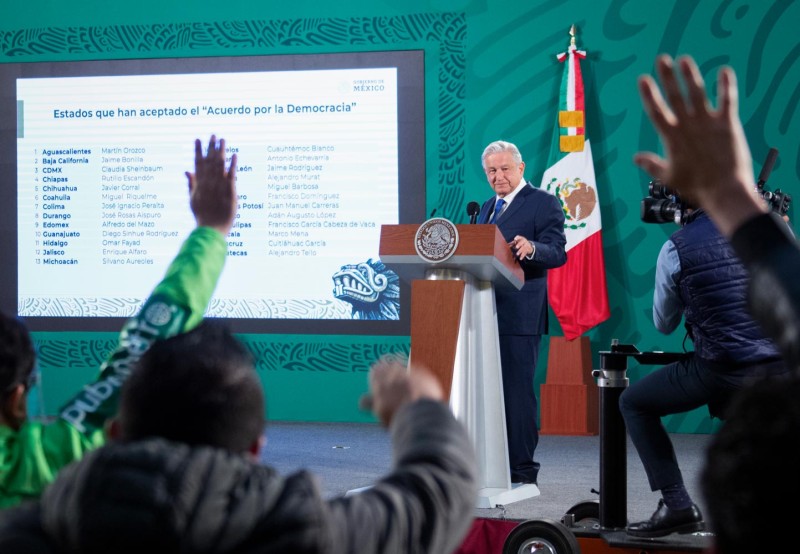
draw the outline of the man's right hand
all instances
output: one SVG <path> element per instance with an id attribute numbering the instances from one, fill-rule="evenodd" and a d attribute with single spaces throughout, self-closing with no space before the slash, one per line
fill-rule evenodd
<path id="1" fill-rule="evenodd" d="M 225 139 L 220 139 L 218 143 L 213 134 L 210 139 L 206 156 L 203 155 L 201 141 L 196 138 L 195 145 L 195 173 L 185 172 L 189 183 L 190 201 L 190 207 L 195 217 L 198 226 L 206 226 L 216 229 L 225 236 L 229 233 L 235 218 L 237 207 L 236 178 L 236 168 L 237 158 L 236 154 L 232 154 L 229 170 L 225 170 Z"/>

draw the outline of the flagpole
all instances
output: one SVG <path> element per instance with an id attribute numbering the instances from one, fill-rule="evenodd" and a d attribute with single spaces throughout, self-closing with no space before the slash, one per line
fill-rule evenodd
<path id="1" fill-rule="evenodd" d="M 585 90 L 580 62 L 586 58 L 586 52 L 577 48 L 577 28 L 573 23 L 569 29 L 569 48 L 556 56 L 564 65 L 554 136 L 548 167 L 543 175 L 541 188 L 557 197 L 565 214 L 565 226 L 567 261 L 562 267 L 548 270 L 548 301 L 561 326 L 564 336 L 550 336 L 546 380 L 540 387 L 540 434 L 596 435 L 599 431 L 597 386 L 591 375 L 591 347 L 589 338 L 583 334 L 609 317 L 601 234 L 600 206 L 591 153 L 591 145 L 586 132 L 586 107 Z"/>

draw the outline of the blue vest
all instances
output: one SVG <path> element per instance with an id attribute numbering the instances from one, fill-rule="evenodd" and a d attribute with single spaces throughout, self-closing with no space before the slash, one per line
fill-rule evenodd
<path id="1" fill-rule="evenodd" d="M 752 364 L 771 358 L 779 358 L 779 353 L 775 344 L 763 335 L 759 326 L 750 315 L 747 304 L 748 274 L 727 241 L 719 232 L 705 213 L 700 212 L 681 229 L 673 234 L 671 238 L 676 247 L 681 266 L 679 290 L 684 306 L 684 319 L 697 356 L 707 361 L 742 364 Z"/>

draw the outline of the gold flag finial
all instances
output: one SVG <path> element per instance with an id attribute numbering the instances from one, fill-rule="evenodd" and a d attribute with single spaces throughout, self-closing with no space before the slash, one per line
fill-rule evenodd
<path id="1" fill-rule="evenodd" d="M 576 41 L 575 36 L 576 32 L 576 28 L 574 24 L 572 24 L 569 33 L 571 37 L 570 40 L 570 46 L 576 46 Z"/>

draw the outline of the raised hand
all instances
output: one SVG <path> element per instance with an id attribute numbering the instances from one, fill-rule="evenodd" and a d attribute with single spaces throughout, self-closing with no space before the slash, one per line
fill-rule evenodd
<path id="1" fill-rule="evenodd" d="M 371 397 L 371 406 L 375 415 L 385 426 L 389 426 L 396 412 L 407 403 L 422 398 L 428 398 L 442 401 L 444 396 L 440 382 L 428 371 L 417 367 L 409 372 L 403 359 L 390 355 L 380 359 L 371 367 L 369 377 Z"/>
<path id="2" fill-rule="evenodd" d="M 201 141 L 195 139 L 195 173 L 185 172 L 189 183 L 190 201 L 190 207 L 195 217 L 198 226 L 206 226 L 214 228 L 224 235 L 229 233 L 234 221 L 237 207 L 236 178 L 236 171 L 237 155 L 233 154 L 227 172 L 225 166 L 225 139 L 220 139 L 218 143 L 213 134 L 209 141 L 206 156 L 203 155 Z"/>
<path id="3" fill-rule="evenodd" d="M 677 59 L 677 70 L 671 57 L 663 55 L 657 59 L 656 70 L 663 89 L 664 96 L 651 76 L 642 76 L 639 80 L 639 89 L 644 107 L 664 145 L 665 158 L 651 152 L 640 152 L 635 155 L 634 163 L 678 192 L 681 197 L 707 210 L 722 232 L 729 235 L 735 227 L 746 219 L 767 209 L 757 197 L 750 152 L 738 112 L 738 94 L 735 74 L 731 68 L 725 67 L 719 70 L 717 108 L 713 109 L 708 100 L 704 81 L 694 60 L 687 56 Z M 685 86 L 685 94 L 681 89 L 677 73 L 679 73 Z"/>

